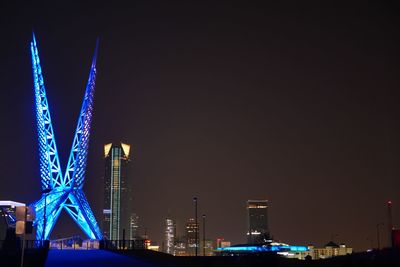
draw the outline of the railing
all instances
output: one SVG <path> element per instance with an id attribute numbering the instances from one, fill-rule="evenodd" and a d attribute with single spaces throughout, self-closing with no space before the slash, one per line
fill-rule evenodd
<path id="1" fill-rule="evenodd" d="M 136 250 L 145 249 L 145 243 L 143 239 L 125 240 L 76 240 L 72 239 L 56 240 L 48 241 L 50 240 L 27 240 L 23 241 L 18 238 L 11 240 L 0 240 L 0 250 L 12 250 L 14 251 L 21 250 L 25 247 L 26 250 L 43 249 L 78 250 L 102 249 L 107 250 Z M 25 246 L 22 245 L 25 241 Z"/>
<path id="2" fill-rule="evenodd" d="M 89 240 L 91 239 L 85 240 L 70 238 L 64 238 L 66 239 L 51 240 L 50 243 L 50 249 L 69 250 L 84 250 L 95 249 L 99 249 L 99 240 Z"/>
<path id="3" fill-rule="evenodd" d="M 145 249 L 145 243 L 143 239 L 135 239 L 131 240 L 101 240 L 100 243 L 100 249 L 111 250 L 130 250 L 141 249 Z"/>

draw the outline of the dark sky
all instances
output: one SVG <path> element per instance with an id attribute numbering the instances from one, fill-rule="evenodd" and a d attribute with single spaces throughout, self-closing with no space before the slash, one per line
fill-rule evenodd
<path id="1" fill-rule="evenodd" d="M 161 241 L 163 220 L 169 212 L 176 220 L 181 233 L 185 222 L 193 213 L 192 196 L 199 197 L 199 214 L 207 213 L 208 236 L 212 238 L 222 237 L 235 243 L 245 242 L 246 218 L 245 203 L 247 199 L 266 198 L 270 201 L 269 214 L 270 230 L 276 239 L 293 244 L 307 244 L 324 245 L 334 234 L 336 242 L 344 242 L 358 250 L 368 248 L 372 239 L 376 247 L 376 223 L 386 222 L 386 200 L 393 200 L 394 224 L 400 227 L 400 142 L 399 109 L 400 61 L 399 8 L 389 2 L 365 1 L 350 4 L 318 4 L 301 1 L 270 4 L 254 1 L 131 1 L 130 6 L 114 1 L 84 6 L 63 1 L 63 5 L 38 2 L 32 3 L 4 1 L 0 4 L 0 89 L 2 93 L 1 118 L 0 198 L 30 203 L 40 196 L 33 90 L 29 45 L 32 29 L 35 31 L 62 165 L 66 164 L 88 75 L 96 38 L 100 37 L 95 105 L 86 182 L 84 189 L 98 219 L 102 208 L 103 143 L 121 141 L 131 144 L 134 156 L 130 176 L 134 184 L 135 206 L 142 225 L 154 240 Z M 54 230 L 53 237 L 80 233 L 70 218 L 63 214 Z M 387 241 L 386 226 L 381 229 L 382 243 Z"/>

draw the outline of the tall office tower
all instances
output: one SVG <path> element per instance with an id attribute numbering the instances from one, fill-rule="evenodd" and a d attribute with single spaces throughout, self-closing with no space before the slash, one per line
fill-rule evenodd
<path id="1" fill-rule="evenodd" d="M 136 213 L 132 213 L 131 215 L 130 222 L 130 232 L 129 239 L 131 240 L 140 238 L 139 231 L 139 217 Z"/>
<path id="2" fill-rule="evenodd" d="M 196 224 L 195 219 L 191 218 L 190 218 L 186 224 L 186 243 L 187 255 L 190 256 L 194 256 L 195 254 L 196 249 L 197 245 L 196 243 L 197 239 L 196 240 L 196 235 L 198 231 L 198 224 Z"/>
<path id="3" fill-rule="evenodd" d="M 269 240 L 268 219 L 267 214 L 268 202 L 267 200 L 248 200 L 247 203 L 247 239 L 249 244 L 259 244 L 265 242 L 268 238 Z"/>
<path id="4" fill-rule="evenodd" d="M 130 160 L 130 145 L 122 143 L 112 143 L 104 145 L 105 168 L 104 187 L 104 199 L 103 222 L 103 232 L 106 237 L 111 240 L 120 240 L 124 238 L 127 239 L 130 237 L 131 227 L 132 205 L 132 197 L 130 184 L 127 178 L 127 170 Z"/>
<path id="5" fill-rule="evenodd" d="M 178 236 L 177 235 L 175 239 L 174 252 L 173 256 L 187 256 L 186 249 L 186 240 L 185 238 L 181 238 Z"/>
<path id="6" fill-rule="evenodd" d="M 174 255 L 175 236 L 176 229 L 174 220 L 170 218 L 166 218 L 165 223 L 165 241 L 164 239 L 165 245 L 165 251 L 166 253 Z"/>
<path id="7" fill-rule="evenodd" d="M 214 256 L 214 245 L 212 240 L 207 239 L 205 240 L 201 240 L 200 243 L 201 253 L 200 255 L 207 256 Z M 205 252 L 205 254 L 203 255 L 203 252 Z"/>

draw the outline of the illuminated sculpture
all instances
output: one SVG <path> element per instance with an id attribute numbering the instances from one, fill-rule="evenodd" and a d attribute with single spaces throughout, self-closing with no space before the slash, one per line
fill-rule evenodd
<path id="1" fill-rule="evenodd" d="M 63 208 L 80 227 L 90 239 L 102 239 L 102 235 L 95 218 L 82 189 L 84 182 L 88 151 L 91 119 L 92 115 L 96 73 L 96 62 L 98 43 L 97 42 L 86 89 L 68 162 L 64 176 L 62 173 L 51 120 L 50 112 L 46 96 L 46 92 L 34 34 L 31 47 L 34 87 L 35 95 L 37 124 L 38 136 L 42 195 L 41 199 L 34 203 L 36 214 L 35 224 L 37 227 L 36 237 L 38 240 L 43 239 L 47 240 Z"/>

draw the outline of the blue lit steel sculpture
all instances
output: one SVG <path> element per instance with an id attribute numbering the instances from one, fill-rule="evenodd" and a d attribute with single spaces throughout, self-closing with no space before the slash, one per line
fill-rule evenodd
<path id="1" fill-rule="evenodd" d="M 90 129 L 92 115 L 95 86 L 96 72 L 96 61 L 98 45 L 97 41 L 87 85 L 70 154 L 65 175 L 62 175 L 54 133 L 51 121 L 50 111 L 47 100 L 42 71 L 38 54 L 35 36 L 33 34 L 33 39 L 31 43 L 31 48 L 34 86 L 36 103 L 36 114 L 38 134 L 40 165 L 41 184 L 43 193 L 41 199 L 33 204 L 36 211 L 36 217 L 35 224 L 37 228 L 36 238 L 47 240 L 63 208 L 67 212 L 86 234 L 90 239 L 102 239 L 102 235 L 95 218 L 82 189 L 84 182 L 89 143 Z"/>

